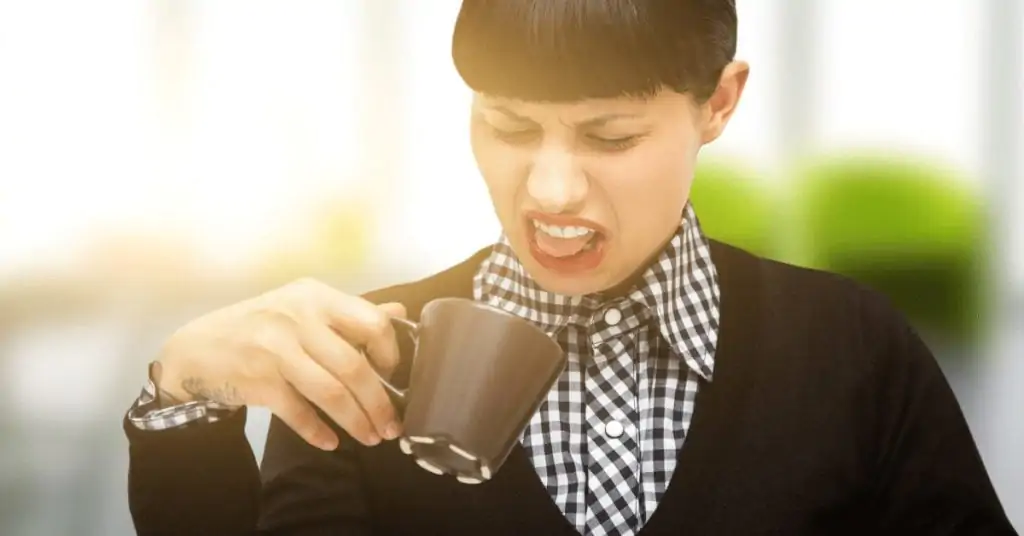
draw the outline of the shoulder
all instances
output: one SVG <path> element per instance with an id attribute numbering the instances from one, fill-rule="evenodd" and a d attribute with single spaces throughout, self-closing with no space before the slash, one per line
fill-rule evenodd
<path id="1" fill-rule="evenodd" d="M 793 349 L 795 354 L 804 354 L 815 359 L 848 361 L 847 365 L 872 366 L 882 356 L 891 354 L 892 346 L 918 340 L 909 322 L 887 297 L 878 291 L 849 277 L 821 270 L 803 267 L 757 256 L 729 245 L 712 241 L 712 251 L 721 284 L 723 317 L 731 313 L 747 317 L 748 327 L 779 347 Z"/>
<path id="2" fill-rule="evenodd" d="M 477 271 L 490 254 L 492 248 L 489 246 L 478 250 L 467 258 L 443 270 L 418 279 L 376 289 L 363 294 L 363 298 L 374 303 L 398 302 L 404 305 L 413 319 L 417 318 L 420 309 L 431 300 L 443 297 L 454 297 L 473 298 L 473 280 Z"/>
<path id="3" fill-rule="evenodd" d="M 730 351 L 719 354 L 723 375 L 731 370 L 734 375 L 748 378 L 766 400 L 766 408 L 787 400 L 795 401 L 788 410 L 825 427 L 832 421 L 865 426 L 862 438 L 872 444 L 876 441 L 871 430 L 882 425 L 887 413 L 905 407 L 916 397 L 928 396 L 947 404 L 955 404 L 940 367 L 928 347 L 904 315 L 881 293 L 846 276 L 761 258 L 727 246 L 717 246 L 721 263 L 716 259 L 722 299 L 719 347 Z"/>
<path id="4" fill-rule="evenodd" d="M 847 276 L 813 268 L 804 267 L 755 255 L 739 248 L 711 240 L 712 254 L 724 291 L 730 291 L 741 299 L 755 299 L 776 310 L 784 309 L 794 313 L 814 313 L 816 317 L 825 314 L 825 319 L 839 319 L 828 315 L 850 315 L 858 317 L 866 316 L 866 320 L 880 322 L 903 322 L 902 316 L 894 308 L 888 298 L 876 290 Z"/>

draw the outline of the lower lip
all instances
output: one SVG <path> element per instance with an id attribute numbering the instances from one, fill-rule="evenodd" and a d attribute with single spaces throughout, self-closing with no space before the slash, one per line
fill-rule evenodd
<path id="1" fill-rule="evenodd" d="M 563 275 L 577 275 L 594 269 L 600 265 L 605 255 L 605 237 L 599 236 L 596 243 L 589 249 L 568 257 L 558 257 L 550 255 L 542 251 L 537 244 L 535 238 L 536 229 L 529 224 L 529 240 L 531 256 L 544 268 Z"/>

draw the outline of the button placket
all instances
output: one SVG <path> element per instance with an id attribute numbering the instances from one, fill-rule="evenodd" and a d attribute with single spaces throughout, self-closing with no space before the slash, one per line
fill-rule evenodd
<path id="1" fill-rule="evenodd" d="M 630 423 L 638 417 L 633 361 L 624 350 L 622 342 L 617 336 L 606 341 L 604 360 L 590 368 L 586 381 L 587 397 L 585 422 L 589 425 L 587 450 L 589 454 L 587 488 L 589 494 L 609 496 L 617 503 L 623 502 L 632 505 L 619 515 L 635 516 L 639 512 L 635 505 L 639 499 L 641 470 L 638 446 L 635 438 L 636 428 Z M 607 512 L 608 505 L 596 504 L 587 506 L 588 515 L 592 517 Z"/>

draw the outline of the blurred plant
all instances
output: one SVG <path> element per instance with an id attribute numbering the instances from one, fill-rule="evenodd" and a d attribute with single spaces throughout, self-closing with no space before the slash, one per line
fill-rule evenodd
<path id="1" fill-rule="evenodd" d="M 308 219 L 307 234 L 274 250 L 270 257 L 265 261 L 262 271 L 264 278 L 274 282 L 283 282 L 302 277 L 317 277 L 335 280 L 342 279 L 361 269 L 365 263 L 371 247 L 373 214 L 369 204 L 361 202 L 357 197 L 336 198 L 332 197 L 320 201 L 311 209 Z"/>
<path id="2" fill-rule="evenodd" d="M 801 248 L 797 263 L 847 275 L 881 291 L 918 326 L 926 330 L 960 339 L 973 337 L 982 323 L 984 284 L 988 244 L 982 203 L 978 194 L 950 169 L 906 157 L 868 154 L 824 158 L 809 162 L 798 175 L 794 192 L 798 209 L 794 223 L 802 235 Z"/>
<path id="3" fill-rule="evenodd" d="M 712 160 L 702 160 L 695 173 L 690 196 L 704 232 L 707 236 L 769 258 L 779 258 L 783 237 L 777 227 L 778 221 L 774 216 L 778 208 L 772 190 L 755 174 L 735 164 Z"/>

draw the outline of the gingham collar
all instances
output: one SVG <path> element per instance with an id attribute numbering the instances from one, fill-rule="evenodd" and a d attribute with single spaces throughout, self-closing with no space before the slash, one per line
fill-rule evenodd
<path id="1" fill-rule="evenodd" d="M 712 379 L 718 334 L 720 297 L 717 272 L 712 261 L 709 243 L 700 228 L 699 222 L 692 205 L 688 203 L 678 230 L 659 255 L 648 267 L 625 298 L 639 305 L 657 323 L 662 336 L 691 369 L 708 381 Z M 586 326 L 595 313 L 608 303 L 607 298 L 598 294 L 581 296 L 565 296 L 545 291 L 529 276 L 511 248 L 506 236 L 502 235 L 474 277 L 474 295 L 476 299 L 531 321 L 553 336 L 569 323 Z"/>

